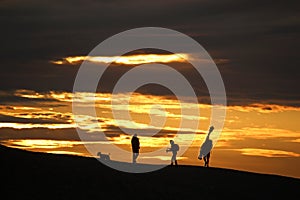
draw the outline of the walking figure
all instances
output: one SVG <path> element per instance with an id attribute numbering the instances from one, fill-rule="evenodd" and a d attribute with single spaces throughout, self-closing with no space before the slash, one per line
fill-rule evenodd
<path id="1" fill-rule="evenodd" d="M 176 166 L 178 165 L 176 155 L 177 157 L 177 153 L 179 150 L 179 145 L 174 143 L 174 141 L 172 140 L 170 140 L 171 147 L 166 150 L 166 152 L 172 152 L 171 163 L 172 166 L 174 162 Z"/>
<path id="2" fill-rule="evenodd" d="M 204 162 L 204 166 L 207 167 L 209 167 L 210 156 L 213 145 L 212 140 L 208 137 L 210 137 L 210 135 L 214 129 L 214 128 L 212 125 L 209 130 L 208 134 L 205 140 L 200 149 L 199 155 L 198 158 L 200 160 L 202 160 L 203 157 Z"/>

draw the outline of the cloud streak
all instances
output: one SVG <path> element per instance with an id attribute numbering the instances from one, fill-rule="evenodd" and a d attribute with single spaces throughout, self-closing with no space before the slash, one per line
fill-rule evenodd
<path id="1" fill-rule="evenodd" d="M 275 102 L 293 100 L 295 105 L 299 106 L 299 93 L 294 91 L 299 91 L 298 45 L 299 41 L 299 13 L 294 4 L 277 1 L 235 1 L 231 0 L 217 1 L 173 1 L 159 2 L 133 1 L 130 5 L 120 1 L 114 3 L 102 1 L 91 1 L 87 4 L 81 0 L 71 5 L 68 1 L 47 1 L 42 4 L 36 0 L 27 1 L 3 1 L 0 6 L 2 17 L 1 26 L 3 30 L 0 37 L 2 46 L 0 55 L 2 64 L 0 78 L 0 86 L 3 90 L 23 88 L 29 88 L 35 90 L 63 90 L 72 91 L 74 79 L 77 71 L 76 64 L 69 64 L 64 58 L 71 56 L 86 56 L 95 46 L 109 37 L 122 31 L 137 27 L 149 26 L 153 25 L 177 30 L 190 36 L 201 44 L 209 53 L 213 59 L 220 58 L 225 58 L 231 62 L 221 59 L 217 63 L 224 81 L 229 99 L 243 98 L 247 101 L 252 100 L 271 101 Z M 199 78 L 189 74 L 198 87 Z M 116 70 L 108 77 L 118 77 Z M 69 68 L 65 67 L 64 63 L 74 66 Z M 148 9 L 135 9 L 144 6 Z M 50 63 L 52 59 L 56 64 Z M 22 20 L 25 15 L 27 20 Z"/>
<path id="2" fill-rule="evenodd" d="M 279 157 L 277 158 L 284 157 L 300 157 L 300 154 L 293 152 L 280 150 L 268 149 L 249 148 L 243 148 L 241 149 L 236 149 L 236 151 L 240 151 L 242 155 L 253 156 L 258 156 L 272 158 Z"/>
<path id="3" fill-rule="evenodd" d="M 70 64 L 72 65 L 77 64 L 84 61 L 88 61 L 94 63 L 116 64 L 127 65 L 137 65 L 151 63 L 162 63 L 181 62 L 185 62 L 189 59 L 189 55 L 187 54 L 181 53 L 183 54 L 146 54 L 136 55 L 114 56 L 74 56 L 66 57 L 60 60 L 50 61 L 52 63 L 58 65 Z"/>

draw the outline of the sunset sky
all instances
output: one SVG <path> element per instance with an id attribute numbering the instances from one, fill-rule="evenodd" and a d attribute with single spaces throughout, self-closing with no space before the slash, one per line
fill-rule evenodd
<path id="1" fill-rule="evenodd" d="M 217 65 L 224 82 L 227 98 L 226 118 L 222 133 L 212 153 L 211 166 L 300 177 L 300 127 L 299 123 L 300 111 L 299 29 L 300 18 L 295 1 L 260 1 L 232 0 L 216 1 L 206 0 L 126 1 L 115 0 L 111 1 L 81 0 L 68 1 L 6 0 L 0 2 L 1 22 L 1 45 L 0 54 L 1 62 L 0 85 L 0 143 L 9 146 L 36 151 L 93 156 L 85 148 L 76 131 L 76 125 L 72 111 L 73 85 L 78 69 L 83 61 L 100 64 L 113 62 L 100 80 L 101 84 L 95 95 L 97 118 L 87 115 L 79 116 L 84 125 L 78 128 L 95 135 L 101 126 L 110 142 L 130 152 L 130 136 L 122 131 L 139 132 L 143 152 L 148 152 L 168 145 L 169 139 L 175 137 L 181 119 L 200 122 L 192 144 L 184 154 L 179 157 L 179 163 L 203 166 L 202 162 L 196 159 L 201 144 L 210 125 L 211 109 L 209 93 L 203 80 L 186 60 L 195 56 L 184 51 L 177 55 L 159 49 L 138 49 L 123 56 L 115 55 L 109 56 L 105 55 L 87 56 L 92 49 L 107 38 L 126 30 L 141 27 L 162 27 L 172 29 L 188 35 L 202 45 Z M 170 90 L 157 85 L 148 85 L 140 88 L 131 95 L 129 108 L 132 121 L 121 119 L 114 119 L 111 106 L 112 97 L 111 93 L 118 79 L 125 73 L 139 64 L 160 63 L 169 65 L 188 78 L 198 98 L 198 104 L 185 103 L 180 105 L 178 100 Z M 158 157 L 140 157 L 140 162 L 150 162 L 169 161 L 171 155 L 166 153 Z M 116 111 L 123 112 L 125 108 L 120 104 L 127 96 L 121 93 L 114 98 Z M 82 93 L 77 100 L 84 106 L 88 106 L 94 94 Z M 180 112 L 181 106 L 199 110 L 200 116 L 184 115 Z M 130 162 L 130 158 L 123 158 L 111 152 L 112 159 Z M 100 143 L 106 145 L 104 140 L 85 142 L 92 146 Z M 188 137 L 191 131 L 188 126 L 182 130 Z M 159 132 L 152 137 L 146 134 L 151 132 Z"/>

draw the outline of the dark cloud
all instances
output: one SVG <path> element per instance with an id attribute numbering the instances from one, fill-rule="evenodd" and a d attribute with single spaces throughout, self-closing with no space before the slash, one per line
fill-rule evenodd
<path id="1" fill-rule="evenodd" d="M 35 0 L 23 1 L 10 0 L 1 2 L 0 8 L 1 18 L 0 23 L 1 27 L 0 40 L 1 44 L 0 55 L 1 63 L 0 90 L 17 89 L 30 89 L 38 91 L 46 90 L 62 90 L 71 91 L 78 66 L 60 66 L 52 65 L 49 61 L 72 55 L 86 55 L 100 42 L 113 35 L 131 28 L 150 26 L 164 27 L 174 29 L 189 35 L 199 42 L 210 54 L 215 59 L 229 59 L 228 63 L 217 64 L 223 78 L 230 103 L 245 101 L 262 101 L 287 103 L 294 102 L 299 99 L 299 83 L 300 76 L 298 55 L 300 23 L 299 13 L 295 1 L 269 1 L 230 0 L 218 1 L 203 0 L 173 1 L 122 1 L 118 0 L 110 1 L 83 0 L 67 1 L 39 1 Z M 190 72 L 186 70 L 186 76 L 190 76 L 197 90 L 202 91 L 202 86 L 197 85 L 198 78 L 194 77 Z M 114 77 L 119 77 L 118 72 L 114 72 Z M 205 92 L 197 95 L 205 97 Z M 108 89 L 112 86 L 108 84 Z"/>
<path id="2" fill-rule="evenodd" d="M 56 99 L 52 98 L 48 96 L 41 98 L 32 98 L 21 96 L 19 96 L 15 93 L 19 90 L 10 90 L 4 91 L 6 90 L 0 90 L 0 104 L 6 105 L 19 106 L 17 105 L 24 106 L 31 106 L 46 107 L 48 106 L 43 104 L 46 103 L 51 103 L 51 106 L 54 107 L 61 107 L 66 105 L 62 103 L 62 102 Z M 23 90 L 28 94 L 37 92 L 39 91 Z M 43 95 L 44 94 L 49 95 L 49 91 L 39 93 Z M 7 108 L 11 108 L 13 107 L 9 107 Z M 35 86 L 38 87 L 38 85 Z"/>
<path id="3" fill-rule="evenodd" d="M 117 137 L 121 134 L 134 133 L 136 133 L 141 136 L 163 137 L 174 137 L 174 135 L 178 134 L 178 131 L 174 131 L 168 130 L 163 129 L 158 132 L 154 129 L 138 129 L 128 128 L 122 127 L 122 131 L 120 127 L 112 125 L 109 125 L 105 127 L 102 127 L 106 129 L 106 131 L 104 132 L 107 137 Z M 191 132 L 185 131 L 181 131 L 180 134 L 191 134 Z M 200 132 L 197 134 L 205 134 L 201 132 Z M 127 135 L 130 136 L 132 135 Z"/>
<path id="4" fill-rule="evenodd" d="M 80 139 L 76 130 L 71 128 L 67 129 L 54 129 L 40 128 L 20 129 L 5 128 L 1 128 L 0 140 L 11 139 L 52 139 L 57 140 L 58 138 L 61 140 L 73 140 L 80 141 Z"/>
<path id="5" fill-rule="evenodd" d="M 48 115 L 49 117 L 53 117 L 52 119 L 42 118 L 23 118 L 23 116 L 25 117 L 32 116 L 35 114 L 31 114 L 25 113 L 24 115 L 20 114 L 20 117 L 17 117 L 5 115 L 0 114 L 0 120 L 1 122 L 18 123 L 24 123 L 41 124 L 67 124 L 69 123 L 65 120 L 67 119 L 60 119 L 60 118 L 56 116 Z M 40 115 L 44 115 L 42 114 L 37 114 Z"/>

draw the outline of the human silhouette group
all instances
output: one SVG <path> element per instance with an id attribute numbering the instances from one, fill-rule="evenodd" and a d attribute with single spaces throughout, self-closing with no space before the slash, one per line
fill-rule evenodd
<path id="1" fill-rule="evenodd" d="M 210 137 L 211 134 L 214 129 L 214 127 L 212 126 L 210 126 L 208 133 L 205 140 L 202 144 L 200 148 L 198 159 L 201 160 L 203 159 L 204 161 L 204 167 L 209 167 L 209 163 L 211 154 L 211 151 L 213 147 L 213 143 Z M 132 136 L 131 140 L 132 154 L 132 163 L 135 164 L 136 164 L 138 156 L 139 156 L 140 145 L 139 138 L 138 138 L 136 133 Z M 173 165 L 178 166 L 177 157 L 177 153 L 179 150 L 179 145 L 174 142 L 174 140 L 170 140 L 170 147 L 166 149 L 166 152 L 170 152 L 172 153 L 170 166 L 171 165 L 172 167 Z"/>

